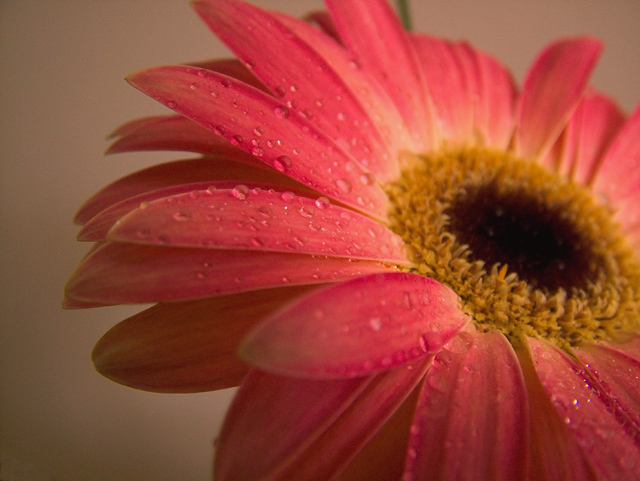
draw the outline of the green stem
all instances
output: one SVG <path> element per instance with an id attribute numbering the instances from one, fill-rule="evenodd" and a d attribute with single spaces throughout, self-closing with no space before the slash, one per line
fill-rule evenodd
<path id="1" fill-rule="evenodd" d="M 403 25 L 407 31 L 412 31 L 412 24 L 410 10 L 408 3 L 408 0 L 396 0 L 397 8 L 399 15 Z"/>

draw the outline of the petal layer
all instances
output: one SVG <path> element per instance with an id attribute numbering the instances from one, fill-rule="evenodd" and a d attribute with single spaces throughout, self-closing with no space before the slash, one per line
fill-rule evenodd
<path id="1" fill-rule="evenodd" d="M 625 344 L 604 343 L 598 344 L 586 344 L 572 351 L 583 363 L 592 376 L 600 382 L 619 410 L 640 430 L 640 340 L 637 336 L 633 341 Z"/>
<path id="2" fill-rule="evenodd" d="M 526 77 L 518 106 L 519 115 L 516 130 L 515 143 L 516 155 L 525 158 L 543 158 L 558 137 L 581 98 L 586 86 L 591 72 L 603 47 L 597 39 L 585 37 L 557 41 L 546 48 L 537 58 Z"/>
<path id="3" fill-rule="evenodd" d="M 237 386 L 249 370 L 248 366 L 240 361 L 236 353 L 238 344 L 244 336 L 260 319 L 288 301 L 309 290 L 306 286 L 256 291 L 193 301 L 158 304 L 121 322 L 108 331 L 98 342 L 93 351 L 92 358 L 98 372 L 116 382 L 138 389 L 156 392 L 197 392 L 218 390 Z"/>
<path id="4" fill-rule="evenodd" d="M 299 377 L 330 378 L 356 376 L 377 372 L 424 358 L 435 353 L 469 321 L 459 309 L 457 296 L 449 289 L 433 280 L 417 275 L 402 273 L 387 273 L 363 277 L 315 292 L 285 310 L 274 314 L 247 336 L 240 350 L 243 359 L 265 371 Z"/>
<path id="5" fill-rule="evenodd" d="M 165 245 L 180 247 L 215 247 L 301 253 L 347 257 L 359 259 L 372 259 L 397 263 L 408 263 L 402 252 L 403 242 L 401 238 L 373 220 L 343 207 L 331 205 L 326 198 L 312 199 L 287 192 L 278 192 L 239 185 L 232 189 L 202 190 L 172 196 L 151 202 L 123 217 L 108 233 L 108 238 L 112 241 L 154 244 L 161 238 Z"/>
<path id="6" fill-rule="evenodd" d="M 375 177 L 367 170 L 359 166 L 355 160 L 333 141 L 302 117 L 290 114 L 290 109 L 277 99 L 232 78 L 210 71 L 188 67 L 172 66 L 145 70 L 131 75 L 127 79 L 132 85 L 185 116 L 212 130 L 269 165 L 325 195 L 381 218 L 386 216 L 388 202 L 385 193 L 375 182 Z"/>
<path id="7" fill-rule="evenodd" d="M 345 81 L 349 76 L 342 73 L 347 73 L 343 50 L 337 47 L 331 51 L 321 46 L 328 41 L 319 30 L 304 22 L 266 11 L 247 3 L 228 0 L 202 0 L 192 4 L 197 12 L 212 30 L 271 90 L 284 103 L 294 112 L 312 123 L 349 152 L 354 158 L 385 180 L 398 175 L 397 160 L 388 149 L 356 94 L 355 87 Z"/>
<path id="8" fill-rule="evenodd" d="M 640 479 L 640 449 L 637 444 L 638 432 L 628 421 L 594 379 L 589 376 L 579 365 L 556 347 L 548 343 L 529 339 L 533 359 L 541 382 L 559 415 L 576 438 L 600 479 L 623 480 Z"/>
<path id="9" fill-rule="evenodd" d="M 277 185 L 301 185 L 291 179 L 261 165 L 251 165 L 237 158 L 227 159 L 206 157 L 206 158 L 177 161 L 157 165 L 130 174 L 106 186 L 86 201 L 75 216 L 75 222 L 82 225 L 104 210 L 115 204 L 138 195 L 168 187 L 207 181 L 234 180 L 241 182 L 272 182 Z"/>
<path id="10" fill-rule="evenodd" d="M 446 348 L 438 353 L 422 387 L 411 432 L 404 480 L 471 480 L 485 479 L 509 481 L 527 478 L 528 428 L 528 406 L 523 376 L 511 345 L 501 333 L 477 334 L 463 331 L 467 339 L 451 346 L 453 351 Z"/>
<path id="11" fill-rule="evenodd" d="M 183 248 L 112 243 L 108 242 L 90 253 L 79 265 L 66 286 L 66 295 L 74 300 L 112 304 L 116 303 L 142 303 L 175 300 L 184 300 L 215 296 L 220 294 L 291 285 L 314 284 L 339 281 L 373 272 L 380 272 L 392 268 L 381 263 L 369 261 L 354 262 L 349 259 L 269 252 L 194 248 Z"/>
<path id="12" fill-rule="evenodd" d="M 356 57 L 356 61 L 379 82 L 389 94 L 402 116 L 413 141 L 413 152 L 422 152 L 438 147 L 439 135 L 435 111 L 422 77 L 422 73 L 416 53 L 408 35 L 389 4 L 383 0 L 328 0 L 326 3 L 345 46 Z"/>
<path id="13" fill-rule="evenodd" d="M 214 470 L 216 480 L 224 481 L 251 481 L 270 479 L 316 439 L 343 413 L 358 395 L 372 381 L 369 377 L 341 380 L 317 380 L 295 379 L 267 374 L 254 370 L 246 377 L 232 403 L 221 431 Z"/>

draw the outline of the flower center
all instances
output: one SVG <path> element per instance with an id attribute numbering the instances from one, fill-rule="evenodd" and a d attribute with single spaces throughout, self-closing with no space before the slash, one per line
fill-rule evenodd
<path id="1" fill-rule="evenodd" d="M 612 213 L 586 188 L 549 172 L 535 163 L 514 158 L 505 153 L 479 149 L 465 149 L 418 156 L 408 156 L 400 180 L 385 187 L 393 206 L 390 212 L 390 228 L 404 239 L 408 256 L 414 265 L 409 270 L 435 279 L 453 289 L 460 297 L 463 309 L 481 330 L 499 329 L 515 343 L 523 334 L 546 339 L 563 348 L 589 340 L 619 338 L 623 332 L 637 330 L 640 307 L 640 266 L 612 218 Z"/>

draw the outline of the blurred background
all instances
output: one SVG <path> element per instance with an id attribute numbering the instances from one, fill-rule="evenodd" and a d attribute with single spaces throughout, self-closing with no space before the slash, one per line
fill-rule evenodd
<path id="1" fill-rule="evenodd" d="M 143 481 L 195 481 L 210 479 L 213 442 L 233 392 L 175 395 L 150 394 L 119 386 L 96 374 L 89 359 L 92 346 L 107 329 L 140 308 L 126 307 L 65 311 L 60 308 L 64 283 L 88 246 L 74 242 L 77 229 L 70 220 L 81 203 L 103 185 L 142 167 L 182 156 L 178 153 L 122 154 L 105 158 L 106 135 L 122 123 L 136 117 L 165 113 L 165 109 L 123 82 L 124 75 L 144 67 L 219 57 L 228 53 L 191 10 L 187 0 L 0 0 L 0 477 L 0 481 Z M 415 29 L 455 39 L 466 39 L 504 61 L 520 81 L 538 50 L 555 37 L 586 33 L 602 38 L 607 46 L 593 79 L 594 86 L 614 96 L 628 113 L 640 99 L 640 3 L 635 0 L 509 0 L 412 0 Z M 254 0 L 255 4 L 299 16 L 322 6 L 320 0 Z"/>

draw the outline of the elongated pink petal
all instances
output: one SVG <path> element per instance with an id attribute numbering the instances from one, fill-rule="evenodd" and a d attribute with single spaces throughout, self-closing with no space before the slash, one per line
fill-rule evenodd
<path id="1" fill-rule="evenodd" d="M 624 116 L 618 107 L 609 97 L 590 90 L 585 95 L 575 110 L 563 132 L 547 156 L 543 161 L 543 165 L 588 186 L 595 177 L 604 153 L 624 121 Z"/>
<path id="2" fill-rule="evenodd" d="M 636 429 L 640 429 L 640 338 L 636 337 L 625 350 L 625 344 L 618 345 L 613 343 L 605 344 L 586 344 L 573 350 L 573 354 L 583 362 L 588 372 L 601 383 L 606 392 L 613 400 L 620 411 L 634 423 Z M 631 353 L 624 352 L 629 349 Z"/>
<path id="3" fill-rule="evenodd" d="M 170 116 L 163 116 L 149 117 L 135 120 L 124 125 L 114 132 L 113 136 L 118 136 L 117 140 L 107 150 L 106 154 L 137 151 L 166 150 L 193 152 L 207 154 L 225 154 L 238 149 L 226 140 L 221 138 L 193 121 L 181 116 L 174 115 Z"/>
<path id="4" fill-rule="evenodd" d="M 531 446 L 529 468 L 530 472 L 529 479 L 533 480 L 558 481 L 597 481 L 597 477 L 589 461 L 565 422 L 560 417 L 538 377 L 530 352 L 523 345 L 516 350 L 525 380 L 529 402 Z"/>
<path id="5" fill-rule="evenodd" d="M 277 189 L 281 192 L 290 192 L 295 195 L 314 195 L 313 191 L 304 187 L 287 177 L 280 175 L 274 171 L 250 168 L 233 163 L 232 167 L 236 172 L 236 178 L 242 178 L 242 181 L 215 181 L 181 184 L 139 194 L 109 206 L 89 220 L 78 233 L 78 240 L 85 241 L 95 241 L 106 240 L 108 232 L 115 223 L 127 214 L 137 209 L 146 209 L 150 202 L 160 199 L 166 199 L 179 194 L 188 194 L 192 197 L 200 196 L 201 192 L 205 195 L 210 195 L 220 189 L 230 190 L 237 187 L 240 191 L 246 188 L 254 191 L 258 189 Z M 149 242 L 151 231 L 137 231 L 135 242 Z M 250 182 L 252 178 L 256 178 L 266 180 L 272 178 L 280 182 L 264 183 Z M 216 174 L 230 173 L 227 169 Z M 143 239 L 139 238 L 142 232 L 146 232 Z M 161 226 L 152 226 L 156 229 Z M 242 223 L 246 219 L 240 219 Z M 166 201 L 170 203 L 174 201 Z"/>
<path id="6" fill-rule="evenodd" d="M 480 51 L 473 49 L 479 72 L 481 91 L 479 101 L 476 105 L 476 126 L 486 145 L 501 149 L 506 149 L 510 143 L 513 133 L 515 121 L 514 115 L 517 92 L 514 81 L 510 73 L 502 64 L 492 57 Z"/>
<path id="7" fill-rule="evenodd" d="M 237 58 L 233 58 L 229 59 L 216 59 L 199 62 L 190 62 L 189 65 L 192 66 L 214 71 L 234 78 L 265 92 L 270 93 L 269 89 L 260 81 L 250 69 Z"/>
<path id="8" fill-rule="evenodd" d="M 383 0 L 330 0 L 326 3 L 342 39 L 346 47 L 354 54 L 365 70 L 371 73 L 388 92 L 401 114 L 413 140 L 414 151 L 420 152 L 436 148 L 439 142 L 439 135 L 436 112 L 424 84 L 421 68 L 411 41 L 391 7 Z"/>
<path id="9" fill-rule="evenodd" d="M 364 479 L 368 481 L 378 481 L 401 480 L 407 453 L 407 444 L 416 403 L 420 389 L 419 384 L 404 402 L 379 430 L 367 444 L 363 446 L 357 455 L 335 479 L 339 481 L 360 481 Z M 431 361 L 422 361 L 428 363 Z"/>
<path id="10" fill-rule="evenodd" d="M 288 287 L 235 294 L 194 301 L 158 304 L 117 324 L 102 337 L 93 350 L 92 359 L 97 370 L 106 377 L 116 382 L 138 389 L 157 392 L 197 392 L 217 390 L 237 386 L 249 370 L 247 365 L 241 362 L 236 353 L 238 344 L 247 332 L 263 317 L 290 300 L 307 291 L 310 287 Z"/>
<path id="11" fill-rule="evenodd" d="M 640 450 L 634 439 L 638 438 L 638 431 L 633 428 L 619 411 L 615 410 L 615 405 L 598 384 L 574 361 L 556 347 L 548 343 L 529 339 L 532 354 L 540 380 L 560 416 L 565 422 L 592 464 L 600 479 L 640 479 Z"/>
<path id="12" fill-rule="evenodd" d="M 324 10 L 310 12 L 303 17 L 305 21 L 309 22 L 314 23 L 326 34 L 333 38 L 336 42 L 341 43 L 340 37 L 334 22 L 328 12 Z"/>
<path id="13" fill-rule="evenodd" d="M 637 193 L 640 182 L 640 129 L 640 104 L 620 129 L 617 136 L 613 140 L 606 153 L 593 183 L 593 189 L 605 196 L 615 203 L 623 203 L 629 197 Z"/>
<path id="14" fill-rule="evenodd" d="M 187 247 L 198 247 L 202 246 L 287 252 L 369 259 L 405 264 L 409 263 L 402 251 L 404 244 L 401 238 L 376 221 L 343 207 L 331 205 L 327 198 L 313 199 L 288 192 L 279 192 L 241 185 L 233 188 L 212 190 L 208 189 L 176 195 L 149 203 L 133 211 L 120 220 L 108 233 L 108 238 L 112 241 L 154 244 L 161 238 L 166 246 Z"/>
<path id="15" fill-rule="evenodd" d="M 291 112 L 300 115 L 321 130 L 348 152 L 357 160 L 385 180 L 399 176 L 399 172 L 396 158 L 387 148 L 376 129 L 376 122 L 372 122 L 356 95 L 354 89 L 335 67 L 346 63 L 337 52 L 343 53 L 339 48 L 326 58 L 319 54 L 313 43 L 309 42 L 311 35 L 315 40 L 322 33 L 304 21 L 289 19 L 288 24 L 296 23 L 297 28 L 293 30 L 282 21 L 284 16 L 271 13 L 249 4 L 232 0 L 201 0 L 192 4 L 197 12 L 217 36 L 249 66 L 254 74 L 261 79 Z M 263 55 L 266 50 L 270 55 Z"/>
<path id="16" fill-rule="evenodd" d="M 294 376 L 326 378 L 355 376 L 378 372 L 424 358 L 436 352 L 469 321 L 459 309 L 456 295 L 448 288 L 431 279 L 407 273 L 384 273 L 360 278 L 315 292 L 266 320 L 247 336 L 241 348 L 241 356 L 253 365 L 265 371 Z"/>
<path id="17" fill-rule="evenodd" d="M 582 37 L 557 41 L 546 48 L 537 58 L 526 77 L 518 105 L 519 116 L 517 123 L 515 141 L 516 154 L 525 158 L 543 158 L 556 140 L 579 102 L 586 87 L 589 77 L 602 49 L 601 43 L 594 38 Z"/>
<path id="18" fill-rule="evenodd" d="M 437 112 L 443 138 L 462 145 L 469 142 L 472 134 L 473 112 L 467 89 L 467 81 L 462 66 L 451 42 L 439 38 L 423 35 L 413 35 L 412 38 L 423 73 L 424 78 Z"/>
<path id="19" fill-rule="evenodd" d="M 330 59 L 331 67 L 349 88 L 349 93 L 357 97 L 361 106 L 367 112 L 368 118 L 373 121 L 373 126 L 390 149 L 392 153 L 392 159 L 387 159 L 383 156 L 382 161 L 389 161 L 387 166 L 380 165 L 374 168 L 377 175 L 381 180 L 394 180 L 397 167 L 395 163 L 398 154 L 412 149 L 410 136 L 400 114 L 386 90 L 378 83 L 344 47 L 314 28 L 309 28 L 308 24 L 296 18 L 282 14 L 274 13 L 282 22 L 308 45 L 312 47 L 322 58 Z M 361 123 L 363 121 L 354 121 L 354 125 Z M 364 159 L 362 163 L 369 165 Z M 375 162 L 381 162 L 376 157 Z"/>
<path id="20" fill-rule="evenodd" d="M 468 342 L 456 344 L 452 351 L 445 348 L 436 355 L 422 388 L 411 433 L 404 479 L 417 480 L 472 480 L 485 479 L 510 481 L 527 478 L 528 430 L 528 407 L 526 390 L 522 373 L 511 345 L 501 333 L 482 334 L 465 332 Z"/>
<path id="21" fill-rule="evenodd" d="M 289 109 L 276 99 L 233 79 L 214 72 L 178 66 L 172 66 L 144 70 L 128 77 L 129 82 L 144 92 L 184 115 L 213 130 L 264 162 L 325 195 L 381 218 L 386 216 L 388 201 L 384 192 L 376 182 L 371 173 L 358 166 L 354 159 L 301 116 L 291 115 Z M 318 168 L 322 165 L 329 165 L 331 169 Z"/>
<path id="22" fill-rule="evenodd" d="M 625 117 L 618 106 L 611 98 L 596 92 L 590 92 L 581 102 L 574 117 L 579 129 L 579 135 L 577 140 L 576 149 L 572 157 L 570 167 L 570 174 L 576 181 L 588 185 L 592 183 L 601 165 L 605 152 L 623 124 Z"/>
<path id="23" fill-rule="evenodd" d="M 295 379 L 267 374 L 254 370 L 244 380 L 229 410 L 218 441 L 219 445 L 214 468 L 215 479 L 221 481 L 254 481 L 260 479 L 272 479 L 275 474 L 323 433 L 349 406 L 358 395 L 372 381 L 370 377 L 340 380 L 317 380 Z"/>
<path id="24" fill-rule="evenodd" d="M 302 453 L 296 456 L 287 468 L 280 472 L 276 479 L 284 481 L 298 480 L 311 481 L 325 481 L 333 478 L 349 464 L 372 438 L 400 407 L 423 377 L 428 365 L 427 360 L 417 364 L 390 370 L 376 375 L 372 380 L 336 421 Z"/>
<path id="25" fill-rule="evenodd" d="M 106 243 L 86 257 L 79 265 L 66 285 L 66 295 L 70 298 L 82 301 L 108 303 L 142 303 L 175 300 L 184 300 L 215 296 L 220 294 L 291 285 L 313 284 L 339 281 L 373 272 L 381 272 L 391 268 L 380 263 L 371 261 L 353 261 L 349 259 L 269 252 L 228 250 L 200 248 L 181 248 L 112 243 Z"/>
<path id="26" fill-rule="evenodd" d="M 232 181 L 251 183 L 261 182 L 287 186 L 294 190 L 302 185 L 272 169 L 268 168 L 262 164 L 253 165 L 245 162 L 251 160 L 242 157 L 238 158 L 226 159 L 215 157 L 202 158 L 170 162 L 150 167 L 130 174 L 106 186 L 85 202 L 76 215 L 75 222 L 79 224 L 84 224 L 101 212 L 118 203 L 140 195 L 170 187 L 201 182 Z"/>

